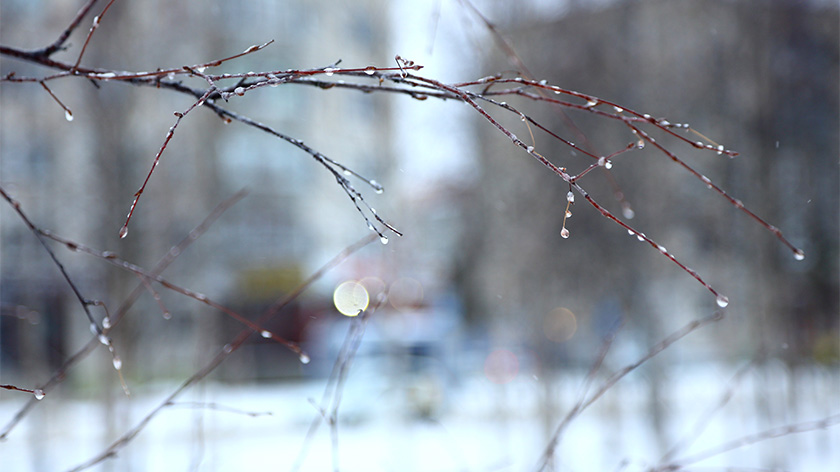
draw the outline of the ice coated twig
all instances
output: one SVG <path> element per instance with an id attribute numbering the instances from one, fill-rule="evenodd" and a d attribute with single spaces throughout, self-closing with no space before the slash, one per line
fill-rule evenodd
<path id="1" fill-rule="evenodd" d="M 72 469 L 71 472 L 77 472 L 84 470 L 115 456 L 117 452 L 130 443 L 160 411 L 172 404 L 179 395 L 192 386 L 203 379 L 230 356 L 235 351 L 244 344 L 247 339 L 257 331 L 249 327 L 244 329 L 228 343 L 224 345 L 212 359 L 185 381 L 155 408 L 148 413 L 141 421 L 115 441 L 107 448 L 99 453 L 94 457 Z M 309 287 L 330 270 L 351 256 L 355 252 L 373 242 L 376 238 L 368 236 L 346 248 L 311 275 L 287 295 L 280 298 L 259 317 L 256 324 L 264 324 L 271 320 L 277 313 L 298 297 Z M 304 364 L 309 362 L 309 357 L 298 349 L 299 357 Z"/>
<path id="2" fill-rule="evenodd" d="M 653 347 L 643 356 L 635 362 L 624 367 L 605 380 L 598 389 L 583 402 L 579 401 L 567 414 L 556 429 L 543 455 L 537 470 L 542 471 L 551 469 L 551 460 L 560 441 L 561 436 L 568 424 L 599 399 L 619 381 L 627 375 L 681 339 L 704 326 L 722 319 L 724 315 L 722 311 L 718 311 L 709 316 L 692 321 L 669 335 Z M 599 366 L 602 361 L 600 357 L 595 365 Z"/>
<path id="3" fill-rule="evenodd" d="M 171 248 L 158 262 L 149 273 L 158 275 L 180 255 L 185 251 L 190 244 L 199 239 L 222 214 L 247 194 L 246 190 L 241 190 L 221 203 L 196 227 L 176 245 Z M 69 370 L 80 362 L 96 348 L 100 343 L 96 336 L 69 358 L 57 369 L 43 386 L 41 392 L 46 393 L 65 379 Z M 121 321 L 129 309 L 143 292 L 145 285 L 140 284 L 132 290 L 119 307 L 113 317 L 109 317 L 109 326 L 103 328 L 106 333 L 114 329 Z M 28 413 L 36 404 L 37 396 L 25 404 L 6 425 L 0 432 L 0 440 L 5 440 L 14 428 Z M 114 254 L 106 251 L 102 254 L 107 258 L 112 258 Z"/>
<path id="4" fill-rule="evenodd" d="M 340 406 L 344 387 L 353 360 L 360 346 L 369 319 L 375 312 L 387 299 L 387 294 L 383 292 L 378 297 L 374 304 L 360 314 L 352 319 L 346 335 L 335 361 L 319 404 L 312 403 L 316 407 L 317 413 L 311 422 L 298 455 L 291 469 L 294 472 L 300 470 L 306 458 L 310 445 L 322 422 L 327 422 L 330 428 L 330 434 L 333 446 L 333 459 L 334 467 L 337 471 L 338 457 L 337 443 L 338 427 L 338 410 Z"/>

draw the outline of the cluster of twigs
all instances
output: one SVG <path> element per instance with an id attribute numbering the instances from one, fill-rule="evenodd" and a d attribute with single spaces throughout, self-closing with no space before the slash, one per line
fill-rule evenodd
<path id="1" fill-rule="evenodd" d="M 567 89 L 528 77 L 527 69 L 520 63 L 523 74 L 511 77 L 500 75 L 450 85 L 419 74 L 422 66 L 396 55 L 394 67 L 341 67 L 339 62 L 321 68 L 276 70 L 258 72 L 213 74 L 212 69 L 243 56 L 260 52 L 272 44 L 272 40 L 224 58 L 180 67 L 134 72 L 81 66 L 86 48 L 114 1 L 110 0 L 93 19 L 78 57 L 71 63 L 53 59 L 92 10 L 97 0 L 88 0 L 54 43 L 33 52 L 0 45 L 0 55 L 44 66 L 52 71 L 51 75 L 23 77 L 10 73 L 0 79 L 5 83 L 37 83 L 54 99 L 70 121 L 74 112 L 49 88 L 49 82 L 74 78 L 101 84 L 122 84 L 170 90 L 193 98 L 193 102 L 183 110 L 174 112 L 175 119 L 155 153 L 148 173 L 135 194 L 118 235 L 126 238 L 134 210 L 182 121 L 196 109 L 206 108 L 227 122 L 237 122 L 270 134 L 306 153 L 331 174 L 374 234 L 347 248 L 288 295 L 279 299 L 255 321 L 194 290 L 174 284 L 161 275 L 168 265 L 205 231 L 227 209 L 245 196 L 241 192 L 224 201 L 150 270 L 143 269 L 112 252 L 93 249 L 46 230 L 29 219 L 19 202 L 0 186 L 0 193 L 46 250 L 79 301 L 91 326 L 94 337 L 36 390 L 1 384 L 0 388 L 31 393 L 33 397 L 0 432 L 3 440 L 44 395 L 64 379 L 68 371 L 102 343 L 108 348 L 118 373 L 123 365 L 109 336 L 144 290 L 160 301 L 156 285 L 210 306 L 245 326 L 204 366 L 187 379 L 140 422 L 96 456 L 72 470 L 83 470 L 114 455 L 134 438 L 157 413 L 170 406 L 181 393 L 204 378 L 255 333 L 286 346 L 306 364 L 308 357 L 299 346 L 262 327 L 317 278 L 359 249 L 377 239 L 387 244 L 389 234 L 402 234 L 369 205 L 351 177 L 379 194 L 384 190 L 381 184 L 326 156 L 313 147 L 270 126 L 226 108 L 226 104 L 258 89 L 294 84 L 327 89 L 348 89 L 366 93 L 387 93 L 421 100 L 432 99 L 458 101 L 468 106 L 515 145 L 556 174 L 569 189 L 564 209 L 567 218 L 576 195 L 631 235 L 654 248 L 711 291 L 721 309 L 728 304 L 728 298 L 654 240 L 627 222 L 633 215 L 629 205 L 622 201 L 622 219 L 593 198 L 581 185 L 585 176 L 599 168 L 609 172 L 624 154 L 650 145 L 769 231 L 800 260 L 805 254 L 773 227 L 663 145 L 655 134 L 673 137 L 692 148 L 734 158 L 737 153 L 692 131 L 690 126 L 654 117 L 599 97 Z M 592 151 L 592 146 L 578 144 L 533 118 L 529 113 L 503 100 L 517 97 L 534 104 L 584 112 L 619 123 L 627 128 L 629 141 L 624 147 L 603 155 Z M 110 310 L 103 302 L 84 297 L 51 247 L 49 240 L 73 251 L 82 252 L 138 276 L 140 282 L 116 310 Z M 591 394 L 588 388 L 558 427 L 542 459 L 540 470 L 548 468 L 565 426 L 627 374 L 686 335 L 722 317 L 722 311 L 690 323 L 652 348 L 649 353 L 615 373 Z M 330 424 L 333 441 L 337 441 L 336 420 L 343 384 L 373 308 L 365 312 L 351 327 L 309 433 L 310 437 L 323 419 Z M 583 169 L 572 171 L 534 146 L 533 127 L 591 160 Z M 836 424 L 840 419 L 834 416 L 813 424 L 794 425 L 741 440 L 749 442 Z M 531 139 L 522 139 L 499 119 L 506 114 L 520 118 Z M 610 345 L 607 341 L 586 383 L 591 386 Z M 517 57 L 487 20 L 482 17 L 508 54 Z M 661 470 L 676 470 L 682 465 L 666 456 Z M 99 321 L 91 312 L 92 305 L 103 309 L 106 315 Z M 725 445 L 703 457 L 728 450 Z M 570 237 L 564 221 L 562 237 Z M 119 375 L 127 395 L 129 390 Z M 298 467 L 306 454 L 302 451 Z M 169 311 L 161 304 L 164 315 Z"/>

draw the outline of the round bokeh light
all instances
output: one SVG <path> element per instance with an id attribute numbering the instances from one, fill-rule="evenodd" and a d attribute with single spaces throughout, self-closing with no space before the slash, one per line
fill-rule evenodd
<path id="1" fill-rule="evenodd" d="M 355 281 L 347 281 L 340 284 L 335 290 L 333 294 L 333 300 L 336 308 L 342 315 L 353 317 L 358 315 L 368 307 L 369 301 L 369 294 L 363 285 Z"/>

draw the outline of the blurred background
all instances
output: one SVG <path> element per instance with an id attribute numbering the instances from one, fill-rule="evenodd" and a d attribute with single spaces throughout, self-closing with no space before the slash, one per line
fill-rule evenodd
<path id="1" fill-rule="evenodd" d="M 523 71 L 471 6 L 456 0 L 193 2 L 116 2 L 103 18 L 82 63 L 113 70 L 146 71 L 211 61 L 274 39 L 270 47 L 218 67 L 223 72 L 345 67 L 393 67 L 395 54 L 425 66 L 420 74 L 449 84 L 514 71 L 684 124 L 740 153 L 734 160 L 661 137 L 668 148 L 771 224 L 807 253 L 802 262 L 763 228 L 650 145 L 617 157 L 610 174 L 597 169 L 579 183 L 614 214 L 628 216 L 614 195 L 618 187 L 633 210 L 632 223 L 730 298 L 724 319 L 685 338 L 628 376 L 568 427 L 550 463 L 558 470 L 639 470 L 654 466 L 679 443 L 679 458 L 770 428 L 828 418 L 840 411 L 838 118 L 838 4 L 832 1 L 488 0 L 473 2 L 528 67 Z M 382 194 L 360 189 L 372 207 L 405 235 L 369 245 L 321 278 L 265 328 L 302 345 L 312 361 L 306 365 L 282 345 L 255 335 L 209 376 L 164 410 L 130 444 L 96 470 L 170 470 L 289 469 L 306 449 L 302 470 L 323 470 L 337 461 L 342 470 L 534 470 L 560 421 L 574 405 L 607 337 L 616 336 L 595 384 L 635 361 L 671 332 L 716 310 L 715 297 L 651 246 L 638 243 L 579 197 L 560 237 L 568 187 L 464 104 L 285 84 L 250 92 L 224 105 L 297 139 L 386 187 Z M 72 122 L 38 84 L 2 82 L 0 94 L 0 182 L 37 226 L 149 269 L 223 201 L 245 187 L 249 193 L 184 251 L 162 276 L 254 319 L 345 248 L 371 232 L 332 176 L 297 147 L 199 108 L 181 122 L 135 212 L 127 239 L 117 233 L 168 129 L 193 100 L 167 90 L 64 79 L 49 82 L 52 90 L 73 113 Z M 15 470 L 68 470 L 95 455 L 125 433 L 234 337 L 242 326 L 220 311 L 158 286 L 143 292 L 111 334 L 133 396 L 125 397 L 106 348 L 98 349 L 71 370 L 18 424 L 12 420 L 32 396 L 0 389 L 0 461 Z M 85 314 L 51 259 L 8 204 L 0 205 L 0 384 L 39 387 L 92 337 Z M 372 314 L 340 401 L 337 450 L 324 426 L 310 443 L 304 440 L 346 332 L 356 320 L 339 313 L 333 295 L 347 281 L 373 299 L 386 292 L 389 299 Z M 697 463 L 705 468 L 750 467 L 766 470 L 826 470 L 840 462 L 838 427 L 762 441 Z M 0 5 L 0 45 L 38 49 L 56 40 L 82 2 L 5 0 Z M 587 114 L 506 98 L 509 103 L 598 156 L 615 152 L 634 140 L 625 126 Z M 141 280 L 94 257 L 52 246 L 85 297 L 104 301 L 113 315 Z M 532 136 L 517 116 L 498 115 L 503 124 L 558 165 L 580 173 L 591 161 L 543 133 Z M 44 76 L 51 71 L 0 56 L 1 75 Z M 92 14 L 54 59 L 74 62 Z"/>

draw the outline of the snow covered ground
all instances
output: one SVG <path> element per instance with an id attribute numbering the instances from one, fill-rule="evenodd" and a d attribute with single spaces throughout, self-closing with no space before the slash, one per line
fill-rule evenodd
<path id="1" fill-rule="evenodd" d="M 429 375 L 388 377 L 374 359 L 358 359 L 344 390 L 339 413 L 337 448 L 333 447 L 329 428 L 322 424 L 308 446 L 301 470 L 332 470 L 335 451 L 342 471 L 506 471 L 535 470 L 551 433 L 576 400 L 585 372 L 569 372 L 548 380 L 522 371 L 509 384 L 494 384 L 482 373 L 449 380 Z M 620 382 L 568 427 L 555 454 L 556 470 L 583 471 L 645 470 L 657 464 L 666 450 L 688 438 L 689 445 L 675 457 L 688 457 L 775 427 L 821 419 L 840 413 L 840 372 L 817 366 L 790 371 L 778 363 L 748 371 L 739 382 L 729 382 L 738 366 L 698 364 L 671 370 L 656 390 L 659 401 L 651 401 L 652 389 L 644 373 L 635 373 Z M 90 470 L 151 471 L 191 470 L 214 471 L 249 470 L 291 470 L 304 447 L 306 432 L 317 412 L 326 381 L 317 379 L 298 382 L 244 385 L 207 384 L 186 392 L 176 405 L 165 408 L 116 456 Z M 132 399 L 116 397 L 109 410 L 96 401 L 70 400 L 48 395 L 0 446 L 0 471 L 67 471 L 96 455 L 144 417 L 178 384 L 135 387 Z M 833 427 L 768 439 L 699 461 L 689 470 L 748 470 L 831 471 L 840 466 L 840 424 Z M 0 419 L 5 424 L 22 404 L 21 396 L 5 395 L 0 403 Z M 733 397 L 721 409 L 714 409 L 728 389 Z"/>

